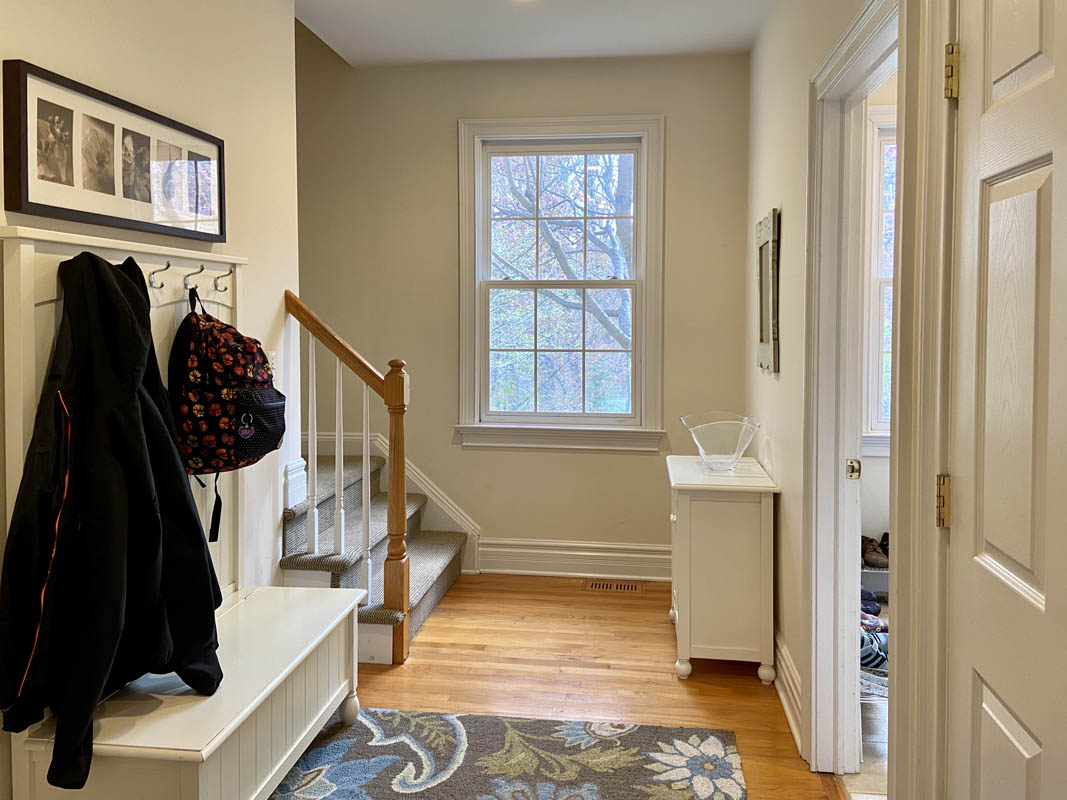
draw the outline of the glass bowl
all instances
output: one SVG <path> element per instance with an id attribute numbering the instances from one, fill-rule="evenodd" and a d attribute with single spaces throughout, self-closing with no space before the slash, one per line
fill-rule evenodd
<path id="1" fill-rule="evenodd" d="M 759 420 L 753 416 L 744 416 L 728 412 L 716 411 L 708 411 L 684 416 L 680 418 L 683 425 L 692 437 L 707 468 L 713 471 L 732 471 L 741 458 L 760 426 Z"/>

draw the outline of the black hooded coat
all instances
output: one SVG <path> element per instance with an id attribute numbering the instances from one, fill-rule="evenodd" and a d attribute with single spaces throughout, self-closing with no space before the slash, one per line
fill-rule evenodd
<path id="1" fill-rule="evenodd" d="M 54 787 L 82 788 L 91 768 L 93 710 L 104 697 L 144 674 L 174 672 L 197 693 L 212 695 L 221 683 L 214 612 L 222 598 L 187 477 L 176 447 L 174 424 L 152 341 L 148 294 L 142 272 L 132 258 L 117 267 L 88 252 L 58 266 L 63 310 L 11 521 L 0 581 L 0 702 L 5 730 L 19 732 L 42 719 L 45 706 L 55 717 L 55 744 L 47 778 Z"/>

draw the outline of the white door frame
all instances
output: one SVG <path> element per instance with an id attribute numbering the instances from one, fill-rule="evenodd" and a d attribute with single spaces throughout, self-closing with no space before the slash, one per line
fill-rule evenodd
<path id="1" fill-rule="evenodd" d="M 947 372 L 953 199 L 955 103 L 944 98 L 944 47 L 955 40 L 957 9 L 956 0 L 899 0 L 898 63 L 900 89 L 897 121 L 898 159 L 897 260 L 894 290 L 893 428 L 891 435 L 890 510 L 892 534 L 890 587 L 893 598 L 893 654 L 890 660 L 889 797 L 912 800 L 940 800 L 944 797 L 946 710 L 946 533 L 935 524 L 936 476 L 947 468 Z M 841 237 L 822 223 L 839 219 L 836 212 L 825 217 L 825 189 L 840 200 L 843 189 L 833 173 L 825 183 L 822 156 L 826 135 L 825 102 L 840 70 L 892 13 L 893 2 L 869 0 L 840 44 L 813 77 L 809 168 L 808 293 L 805 462 L 806 573 L 810 580 L 808 598 L 812 652 L 810 689 L 802 715 L 802 752 L 815 770 L 838 771 L 851 749 L 843 746 L 846 723 L 859 731 L 841 700 L 842 676 L 855 674 L 855 651 L 846 652 L 838 635 L 842 630 L 855 631 L 853 585 L 843 585 L 836 568 L 842 555 L 834 526 L 817 538 L 824 511 L 814 501 L 821 486 L 836 495 L 839 458 L 829 462 L 829 475 L 820 473 L 818 425 L 837 431 L 836 380 L 822 393 L 819 338 L 836 329 L 818 314 L 839 312 L 833 293 L 826 304 L 821 275 L 835 281 Z M 836 367 L 837 347 L 823 351 Z M 849 619 L 842 619 L 838 609 L 848 608 Z"/>
<path id="2" fill-rule="evenodd" d="M 892 532 L 890 587 L 893 598 L 893 637 L 890 661 L 889 796 L 911 800 L 943 800 L 945 793 L 946 687 L 946 601 L 947 533 L 935 526 L 936 475 L 948 470 L 948 369 L 956 103 L 944 97 L 944 47 L 956 39 L 956 0 L 901 0 L 899 65 L 902 102 L 898 106 L 898 158 L 897 265 L 894 290 L 893 428 L 891 438 L 890 516 Z"/>
<path id="3" fill-rule="evenodd" d="M 845 481 L 845 459 L 860 457 L 860 428 L 864 291 L 868 260 L 863 234 L 866 227 L 867 115 L 865 98 L 897 69 L 898 0 L 869 0 L 848 30 L 811 78 L 808 221 L 807 344 L 805 396 L 805 539 L 810 560 L 809 579 L 811 663 L 807 714 L 801 714 L 807 725 L 801 737 L 813 770 L 840 774 L 860 771 L 861 731 L 858 678 L 860 558 L 858 484 Z"/>

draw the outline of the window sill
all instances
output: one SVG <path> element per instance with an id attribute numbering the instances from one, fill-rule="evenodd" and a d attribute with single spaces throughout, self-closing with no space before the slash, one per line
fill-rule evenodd
<path id="1" fill-rule="evenodd" d="M 461 446 L 472 448 L 493 448 L 646 452 L 658 453 L 665 434 L 665 430 L 601 427 L 508 425 L 479 423 L 456 425 L 455 430 Z"/>
<path id="2" fill-rule="evenodd" d="M 890 455 L 890 437 L 888 433 L 866 433 L 862 435 L 862 455 L 865 457 L 881 457 L 888 458 Z"/>

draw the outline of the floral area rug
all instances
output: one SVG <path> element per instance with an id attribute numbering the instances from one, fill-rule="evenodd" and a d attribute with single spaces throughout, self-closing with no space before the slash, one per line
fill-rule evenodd
<path id="1" fill-rule="evenodd" d="M 416 794 L 419 800 L 702 800 L 744 800 L 747 792 L 733 733 L 728 731 L 590 722 L 571 722 L 422 712 L 364 709 L 355 725 L 346 727 L 334 716 L 272 795 L 272 800 L 375 800 Z"/>

